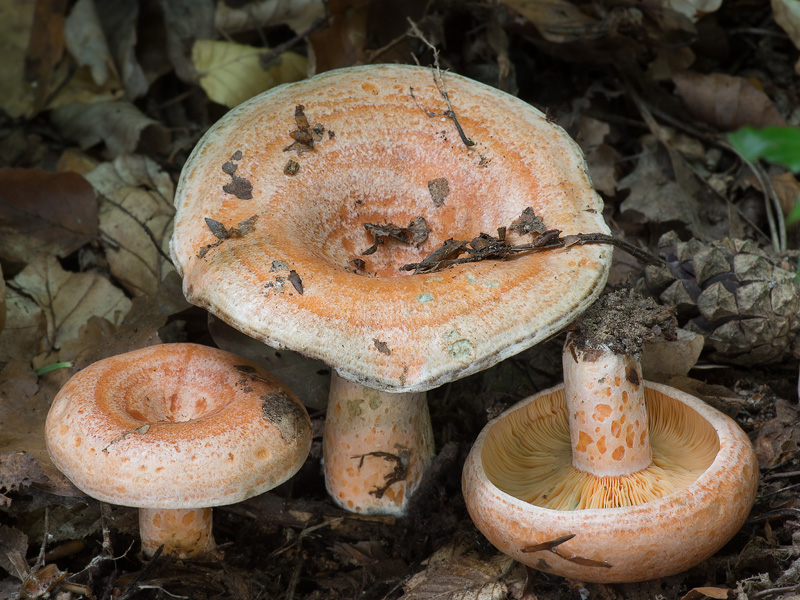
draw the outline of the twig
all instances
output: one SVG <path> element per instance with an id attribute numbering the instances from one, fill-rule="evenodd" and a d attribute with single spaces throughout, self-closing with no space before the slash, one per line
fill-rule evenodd
<path id="1" fill-rule="evenodd" d="M 492 247 L 491 252 L 470 251 L 469 246 L 473 242 L 451 242 L 451 245 L 458 245 L 459 250 L 470 252 L 469 256 L 428 261 L 403 265 L 400 270 L 412 271 L 416 274 L 434 272 L 451 266 L 491 259 L 505 259 L 515 255 L 526 254 L 557 248 L 596 243 L 609 244 L 621 249 L 643 262 L 654 265 L 664 265 L 664 261 L 628 242 L 603 233 L 578 234 L 561 237 L 557 230 L 552 230 L 541 236 L 542 241 L 533 243 L 510 246 L 497 245 Z"/>
<path id="2" fill-rule="evenodd" d="M 432 50 L 434 58 L 434 66 L 433 79 L 437 89 L 447 104 L 448 110 L 441 114 L 425 110 L 419 103 L 413 93 L 413 88 L 410 88 L 411 95 L 415 102 L 425 113 L 429 118 L 438 116 L 449 118 L 453 121 L 461 139 L 464 144 L 469 147 L 474 146 L 475 142 L 470 139 L 464 132 L 457 119 L 456 114 L 451 104 L 448 93 L 444 84 L 442 72 L 439 63 L 439 51 L 433 44 L 426 39 L 424 35 L 414 21 L 410 17 L 406 17 L 411 27 L 410 35 L 419 39 Z"/>
<path id="3" fill-rule="evenodd" d="M 292 38 L 276 46 L 266 53 L 259 57 L 259 63 L 262 68 L 266 68 L 276 57 L 306 38 L 317 29 L 328 23 L 328 16 L 315 19 L 307 29 L 297 34 Z"/>

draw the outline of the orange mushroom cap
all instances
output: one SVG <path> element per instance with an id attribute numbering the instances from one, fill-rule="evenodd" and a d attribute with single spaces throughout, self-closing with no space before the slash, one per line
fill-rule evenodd
<path id="1" fill-rule="evenodd" d="M 481 531 L 500 551 L 533 568 L 584 581 L 603 582 L 630 582 L 662 577 L 691 568 L 718 550 L 741 528 L 755 499 L 758 476 L 757 462 L 749 440 L 733 420 L 690 395 L 666 386 L 644 382 L 653 460 L 648 468 L 620 477 L 598 477 L 573 467 L 564 384 L 525 399 L 485 426 L 467 458 L 463 474 L 463 489 L 470 516 Z"/>
<path id="2" fill-rule="evenodd" d="M 561 328 L 593 301 L 605 283 L 612 253 L 608 246 L 587 244 L 503 260 L 485 260 L 431 273 L 410 275 L 399 267 L 422 259 L 451 238 L 465 240 L 508 226 L 530 206 L 548 228 L 561 230 L 564 235 L 608 231 L 602 217 L 602 202 L 591 186 L 581 152 L 564 131 L 537 110 L 513 96 L 449 72 L 441 77 L 459 125 L 474 145 L 462 142 L 431 68 L 397 65 L 376 65 L 337 70 L 268 91 L 231 110 L 201 140 L 185 165 L 175 197 L 177 211 L 170 253 L 183 278 L 185 297 L 247 334 L 270 345 L 324 360 L 346 379 L 391 392 L 423 391 L 488 367 L 531 346 Z M 406 245 L 389 240 L 370 255 L 361 254 L 375 243 L 365 224 L 405 226 L 422 216 L 431 230 L 424 242 Z M 298 145 L 301 129 L 295 110 L 301 110 L 315 141 Z M 354 258 L 363 261 L 363 271 L 353 267 Z"/>
<path id="3" fill-rule="evenodd" d="M 270 489 L 289 479 L 302 465 L 310 449 L 311 427 L 305 408 L 268 373 L 227 352 L 194 344 L 161 344 L 100 360 L 74 375 L 56 395 L 47 418 L 45 432 L 48 451 L 54 463 L 77 487 L 90 496 L 109 503 L 142 508 L 196 508 L 232 504 Z"/>

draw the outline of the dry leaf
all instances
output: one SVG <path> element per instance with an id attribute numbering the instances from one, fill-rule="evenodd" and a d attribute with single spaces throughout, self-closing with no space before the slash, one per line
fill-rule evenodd
<path id="1" fill-rule="evenodd" d="M 42 346 L 46 336 L 46 322 L 43 311 L 32 299 L 9 286 L 6 290 L 6 321 L 4 329 L 0 333 L 0 367 L 19 357 L 29 357 L 35 355 L 46 349 Z"/>
<path id="2" fill-rule="evenodd" d="M 545 39 L 552 42 L 561 43 L 573 40 L 580 36 L 580 32 L 597 24 L 597 20 L 584 13 L 574 4 L 566 0 L 503 0 L 502 3 L 519 13 L 532 23 Z"/>
<path id="3" fill-rule="evenodd" d="M 149 86 L 143 70 L 138 61 L 137 54 L 137 30 L 139 11 L 139 2 L 135 0 L 118 0 L 114 2 L 101 1 L 95 4 L 96 13 L 100 21 L 124 87 L 126 99 L 133 100 L 145 94 Z"/>
<path id="4" fill-rule="evenodd" d="M 229 6 L 227 2 L 217 2 L 214 25 L 216 29 L 223 32 L 232 33 L 245 30 L 259 29 L 269 26 L 285 24 L 298 34 L 310 28 L 314 21 L 325 17 L 325 3 L 321 0 L 262 0 L 247 3 L 243 6 L 237 7 Z"/>
<path id="5" fill-rule="evenodd" d="M 40 169 L 0 168 L 0 188 L 4 191 L 0 199 L 0 258 L 24 264 L 42 252 L 52 253 L 60 257 L 67 256 L 94 238 L 97 233 L 97 203 L 91 185 L 78 173 L 49 173 Z"/>
<path id="6" fill-rule="evenodd" d="M 659 337 L 646 343 L 642 356 L 642 369 L 646 379 L 658 382 L 667 382 L 672 376 L 686 376 L 696 364 L 704 346 L 704 337 L 700 334 L 678 328 L 676 340 L 669 340 Z"/>
<path id="7" fill-rule="evenodd" d="M 775 21 L 788 35 L 793 44 L 800 49 L 800 3 L 795 0 L 771 0 L 771 4 L 773 12 L 773 17 Z"/>
<path id="8" fill-rule="evenodd" d="M 504 600 L 508 594 L 507 585 L 500 579 L 513 565 L 513 559 L 498 553 L 492 560 L 486 561 L 465 548 L 449 545 L 442 548 L 429 558 L 426 570 L 415 575 L 405 584 L 405 594 L 401 597 L 407 600 Z"/>
<path id="9" fill-rule="evenodd" d="M 620 204 L 620 210 L 625 218 L 635 222 L 662 223 L 676 222 L 686 224 L 694 236 L 702 240 L 717 239 L 725 236 L 727 222 L 721 217 L 727 209 L 698 178 L 681 155 L 670 147 L 665 149 L 652 137 L 645 140 L 635 169 L 618 183 L 618 189 L 630 189 L 630 195 Z"/>
<path id="10" fill-rule="evenodd" d="M 261 64 L 261 58 L 269 50 L 225 41 L 199 40 L 193 45 L 192 58 L 200 84 L 211 100 L 229 107 L 233 107 L 254 96 L 279 84 L 297 81 L 306 77 L 307 58 L 292 52 L 285 52 L 279 55 L 265 69 Z"/>
<path id="11" fill-rule="evenodd" d="M 175 70 L 175 74 L 184 81 L 193 83 L 196 74 L 189 54 L 195 40 L 202 39 L 213 39 L 215 35 L 214 24 L 216 3 L 224 7 L 224 2 L 218 3 L 213 0 L 171 0 L 161 4 L 164 14 L 167 43 L 167 54 Z"/>
<path id="12" fill-rule="evenodd" d="M 163 152 L 169 141 L 169 133 L 161 124 L 145 115 L 135 106 L 128 102 L 119 102 L 107 101 L 88 104 L 84 103 L 75 103 L 60 107 L 51 112 L 51 120 L 66 138 L 77 142 L 84 150 L 103 141 L 112 157 L 135 152 L 139 148 L 145 147 L 150 151 Z"/>
<path id="13" fill-rule="evenodd" d="M 105 86 L 109 79 L 118 77 L 102 27 L 96 12 L 94 0 L 77 0 L 65 22 L 65 43 L 68 50 L 80 66 L 89 66 L 94 83 L 99 86 Z"/>
<path id="14" fill-rule="evenodd" d="M 795 207 L 800 199 L 800 183 L 792 172 L 786 171 L 787 172 L 772 176 L 772 183 L 779 201 L 783 210 L 784 214 L 789 214 Z"/>
<path id="15" fill-rule="evenodd" d="M 21 580 L 25 579 L 29 570 L 26 558 L 28 546 L 28 537 L 21 531 L 15 528 L 4 525 L 0 525 L 0 566 L 8 572 Z"/>
<path id="16" fill-rule="evenodd" d="M 592 182 L 597 189 L 610 196 L 615 195 L 617 186 L 616 169 L 617 152 L 603 141 L 610 131 L 610 127 L 607 123 L 582 115 L 578 119 L 578 132 L 576 139 L 585 154 L 587 164 Z"/>
<path id="17" fill-rule="evenodd" d="M 33 93 L 34 101 L 34 111 L 39 112 L 44 108 L 52 86 L 57 65 L 62 59 L 64 48 L 64 17 L 67 4 L 66 0 L 38 0 L 35 4 L 35 9 L 31 34 L 25 58 L 25 78 Z"/>
<path id="18" fill-rule="evenodd" d="M 143 156 L 124 155 L 111 162 L 101 164 L 86 177 L 100 196 L 100 232 L 113 243 L 106 250 L 110 272 L 132 295 L 151 294 L 157 290 L 160 282 L 173 268 L 171 263 L 165 258 L 172 229 L 174 187 L 170 178 L 153 160 Z"/>
<path id="19" fill-rule="evenodd" d="M 685 594 L 680 600 L 703 600 L 706 598 L 710 598 L 716 600 L 725 600 L 733 594 L 734 590 L 728 588 L 712 587 L 695 587 Z"/>
<path id="20" fill-rule="evenodd" d="M 32 27 L 35 3 L 28 0 L 8 0 L 0 3 L 0 106 L 11 118 L 30 117 L 34 114 L 33 97 L 29 88 L 25 84 L 25 58 Z"/>
<path id="21" fill-rule="evenodd" d="M 673 76 L 673 80 L 680 95 L 692 116 L 722 131 L 732 131 L 744 126 L 760 127 L 785 125 L 786 122 L 768 96 L 744 78 L 715 73 L 705 75 L 689 71 L 684 71 Z"/>
<path id="22" fill-rule="evenodd" d="M 51 348 L 58 349 L 63 342 L 77 336 L 80 329 L 90 317 L 95 316 L 106 318 L 113 323 L 120 322 L 129 309 L 131 302 L 123 292 L 97 273 L 72 273 L 64 270 L 53 255 L 38 257 L 8 283 L 9 287 L 33 299 L 42 310 L 46 321 L 46 344 Z"/>
<path id="23" fill-rule="evenodd" d="M 369 62 L 365 49 L 367 38 L 367 11 L 369 2 L 365 0 L 328 0 L 328 17 L 325 28 L 316 30 L 309 36 L 311 72 L 318 73 L 338 68 Z"/>
<path id="24" fill-rule="evenodd" d="M 722 0 L 661 0 L 662 7 L 673 10 L 686 16 L 694 22 L 698 21 L 702 17 L 718 10 L 722 4 Z"/>

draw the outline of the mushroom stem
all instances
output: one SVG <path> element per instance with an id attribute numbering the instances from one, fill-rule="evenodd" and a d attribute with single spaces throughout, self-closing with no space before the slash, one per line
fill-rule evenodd
<path id="1" fill-rule="evenodd" d="M 347 381 L 335 374 L 332 378 L 323 442 L 325 478 L 328 491 L 335 502 L 343 508 L 357 513 L 403 515 L 409 499 L 420 482 L 424 471 L 431 461 L 434 453 L 433 433 L 425 393 L 393 393 L 380 391 Z"/>
<path id="2" fill-rule="evenodd" d="M 169 509 L 139 508 L 139 520 L 142 549 L 146 556 L 151 557 L 163 545 L 163 554 L 183 559 L 197 558 L 206 555 L 215 549 L 216 545 L 212 531 L 212 508 Z"/>
<path id="3" fill-rule="evenodd" d="M 615 353 L 607 347 L 579 347 L 574 334 L 569 333 L 563 355 L 564 380 L 572 449 L 572 464 L 578 469 L 599 477 L 627 475 L 647 468 L 653 461 L 648 429 L 648 419 L 644 398 L 644 388 L 639 357 Z"/>

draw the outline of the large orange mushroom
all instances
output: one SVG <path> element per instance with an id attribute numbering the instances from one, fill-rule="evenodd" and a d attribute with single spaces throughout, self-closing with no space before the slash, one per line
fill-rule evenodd
<path id="1" fill-rule="evenodd" d="M 720 549 L 741 527 L 754 503 L 758 476 L 757 461 L 748 438 L 733 420 L 688 393 L 643 380 L 639 357 L 641 338 L 633 320 L 626 324 L 608 317 L 606 296 L 581 317 L 578 329 L 569 333 L 563 354 L 565 383 L 525 399 L 486 425 L 468 456 L 463 473 L 463 490 L 469 512 L 478 528 L 500 551 L 533 568 L 585 581 L 602 582 L 626 582 L 652 579 L 687 570 Z M 604 335 L 617 327 L 623 330 L 611 341 Z"/>
<path id="2" fill-rule="evenodd" d="M 59 391 L 48 414 L 45 429 L 47 448 L 54 464 L 84 493 L 103 502 L 140 508 L 140 532 L 144 554 L 151 556 L 163 545 L 164 553 L 183 558 L 196 558 L 209 554 L 216 546 L 212 532 L 212 506 L 232 504 L 269 490 L 290 478 L 303 465 L 311 444 L 311 427 L 305 408 L 268 373 L 230 353 L 196 344 L 162 344 L 107 358 L 79 371 Z"/>
<path id="3" fill-rule="evenodd" d="M 421 262 L 451 239 L 465 240 L 506 227 L 508 243 L 532 240 L 526 231 L 507 228 L 524 213 L 539 217 L 547 228 L 568 234 L 606 232 L 601 201 L 591 186 L 581 152 L 565 132 L 536 109 L 514 97 L 461 76 L 414 66 L 379 65 L 337 70 L 268 91 L 230 111 L 201 140 L 186 163 L 176 193 L 176 219 L 171 251 L 188 299 L 243 332 L 274 347 L 293 350 L 328 363 L 335 371 L 324 436 L 324 463 L 328 490 L 341 507 L 361 512 L 402 514 L 435 450 L 424 391 L 488 367 L 540 341 L 565 325 L 595 299 L 605 282 L 611 257 L 609 246 L 577 245 L 504 260 L 483 260 L 416 275 L 403 266 Z"/>

